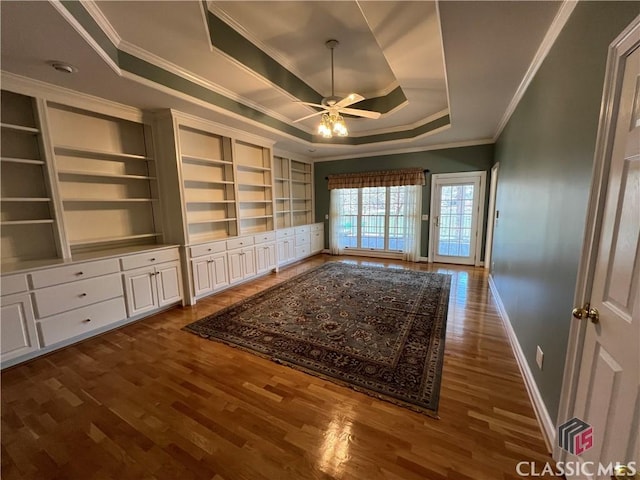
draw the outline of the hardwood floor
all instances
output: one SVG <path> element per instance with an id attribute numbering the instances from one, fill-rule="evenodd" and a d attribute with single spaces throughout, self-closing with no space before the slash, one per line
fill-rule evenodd
<path id="1" fill-rule="evenodd" d="M 205 299 L 190 308 L 176 308 L 2 372 L 2 479 L 202 479 L 227 480 L 292 479 L 487 480 L 520 478 L 514 468 L 519 461 L 543 463 L 550 460 L 514 358 L 491 295 L 484 269 L 320 255 L 294 266 Z M 441 419 L 434 419 L 180 330 L 184 325 L 326 261 L 336 260 L 389 265 L 448 273 L 453 275 L 439 413 Z"/>

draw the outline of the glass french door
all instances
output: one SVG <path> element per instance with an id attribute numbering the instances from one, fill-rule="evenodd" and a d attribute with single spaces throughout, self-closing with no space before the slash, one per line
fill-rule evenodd
<path id="1" fill-rule="evenodd" d="M 476 247 L 478 224 L 480 189 L 480 177 L 455 177 L 451 178 L 439 178 L 435 180 L 434 198 L 433 229 L 434 240 L 433 242 L 434 262 L 465 264 L 474 264 L 476 260 Z"/>

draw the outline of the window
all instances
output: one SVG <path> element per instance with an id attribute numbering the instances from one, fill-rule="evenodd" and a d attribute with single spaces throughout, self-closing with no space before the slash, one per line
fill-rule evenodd
<path id="1" fill-rule="evenodd" d="M 339 209 L 337 217 L 338 242 L 341 249 L 361 249 L 394 252 L 404 252 L 408 226 L 407 209 L 408 198 L 415 188 L 410 186 L 394 186 L 392 187 L 368 187 L 357 189 L 340 189 L 332 191 L 338 198 L 334 204 Z"/>

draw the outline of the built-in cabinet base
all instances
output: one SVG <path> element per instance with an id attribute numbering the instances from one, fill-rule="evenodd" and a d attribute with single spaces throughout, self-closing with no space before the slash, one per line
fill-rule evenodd
<path id="1" fill-rule="evenodd" d="M 189 263 L 188 280 L 191 285 L 190 304 L 195 304 L 198 299 L 216 293 L 229 287 L 268 273 L 280 267 L 321 252 L 324 247 L 324 227 L 322 223 L 318 223 L 247 236 L 196 245 L 187 248 Z"/>
<path id="2" fill-rule="evenodd" d="M 158 246 L 154 248 L 129 248 L 128 254 L 122 251 L 94 253 L 95 259 L 89 259 L 86 254 L 82 260 L 60 261 L 55 265 L 27 270 L 17 270 L 2 277 L 0 332 L 1 343 L 0 360 L 4 368 L 157 312 L 162 309 L 182 302 L 181 262 L 178 248 L 174 246 Z"/>

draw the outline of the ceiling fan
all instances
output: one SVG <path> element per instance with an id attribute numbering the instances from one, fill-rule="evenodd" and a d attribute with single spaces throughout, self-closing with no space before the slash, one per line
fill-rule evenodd
<path id="1" fill-rule="evenodd" d="M 327 40 L 325 44 L 331 51 L 331 96 L 322 99 L 321 104 L 306 102 L 298 102 L 307 105 L 324 109 L 306 116 L 294 120 L 294 123 L 310 118 L 317 115 L 323 115 L 323 121 L 326 114 L 329 119 L 340 117 L 343 126 L 345 122 L 340 115 L 342 113 L 350 115 L 372 119 L 377 119 L 382 115 L 378 112 L 347 107 L 364 99 L 364 97 L 356 93 L 351 93 L 344 98 L 336 97 L 334 90 L 334 49 L 340 44 L 336 39 Z M 346 126 L 344 131 L 346 136 Z M 334 132 L 340 134 L 339 132 Z"/>

